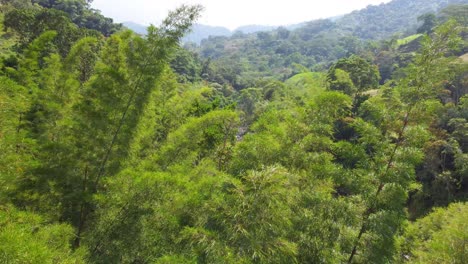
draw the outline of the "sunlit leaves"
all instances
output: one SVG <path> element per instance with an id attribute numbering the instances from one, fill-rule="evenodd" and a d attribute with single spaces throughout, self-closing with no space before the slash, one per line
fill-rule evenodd
<path id="1" fill-rule="evenodd" d="M 68 224 L 51 224 L 40 216 L 32 213 L 19 211 L 8 205 L 1 205 L 0 210 L 0 262 L 5 263 L 32 263 L 36 264 L 45 263 L 85 263 L 83 251 L 72 252 L 70 245 L 70 241 L 73 236 L 73 230 Z"/>
<path id="2" fill-rule="evenodd" d="M 402 243 L 401 256 L 405 262 L 414 263 L 465 263 L 467 255 L 467 248 L 466 244 L 468 237 L 467 238 L 468 227 L 466 221 L 468 211 L 465 203 L 455 203 L 446 208 L 439 208 L 425 217 L 415 222 L 408 225 L 405 233 L 402 237 Z"/>

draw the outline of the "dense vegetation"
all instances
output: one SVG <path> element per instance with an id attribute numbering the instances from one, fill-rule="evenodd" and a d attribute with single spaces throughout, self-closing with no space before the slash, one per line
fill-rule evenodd
<path id="1" fill-rule="evenodd" d="M 468 0 L 452 0 L 448 1 L 432 0 L 394 0 L 389 3 L 376 6 L 370 6 L 365 9 L 348 14 L 336 19 L 326 19 L 311 21 L 303 24 L 297 28 L 280 27 L 276 30 L 247 34 L 239 32 L 230 37 L 224 36 L 214 36 L 202 41 L 198 48 L 186 44 L 187 48 L 200 54 L 200 59 L 205 62 L 207 68 L 211 67 L 210 71 L 203 73 L 208 75 L 208 79 L 217 82 L 228 82 L 237 89 L 247 88 L 253 86 L 259 78 L 274 79 L 284 81 L 300 72 L 290 65 L 299 64 L 313 71 L 323 71 L 328 69 L 333 61 L 356 54 L 382 67 L 381 74 L 384 80 L 390 79 L 395 65 L 405 65 L 409 62 L 407 56 L 417 51 L 418 47 L 402 45 L 395 45 L 398 40 L 417 33 L 419 29 L 425 22 L 422 16 L 429 14 L 437 15 L 442 21 L 453 15 L 466 22 L 466 9 L 460 9 L 454 4 L 468 4 Z M 388 51 L 400 49 L 397 54 Z M 453 5 L 451 9 L 445 9 L 449 4 Z M 427 25 L 431 28 L 436 24 L 435 18 L 433 26 Z"/>
<path id="2" fill-rule="evenodd" d="M 228 43 L 239 43 L 232 50 L 270 50 L 281 37 L 290 48 L 311 51 L 300 55 L 310 64 L 287 59 L 285 54 L 245 53 L 260 64 L 252 64 L 223 50 L 210 60 L 190 49 L 184 49 L 178 44 L 202 11 L 200 6 L 183 6 L 170 13 L 161 25 L 149 27 L 145 37 L 123 29 L 88 6 L 90 1 L 45 1 L 13 0 L 0 2 L 0 26 L 0 263 L 464 263 L 468 257 L 468 182 L 468 64 L 456 58 L 466 52 L 466 16 L 459 10 L 468 10 L 468 5 L 450 6 L 435 14 L 421 16 L 419 35 L 398 39 L 394 38 L 321 58 L 318 64 L 316 40 L 324 41 L 323 48 L 337 48 L 318 33 L 311 33 L 311 39 L 289 42 L 313 26 L 326 27 L 330 21 L 318 21 L 292 32 L 280 28 L 274 33 L 233 36 Z M 347 43 L 364 43 L 363 36 L 352 33 Z M 274 66 L 279 62 L 286 70 L 279 79 Z"/>

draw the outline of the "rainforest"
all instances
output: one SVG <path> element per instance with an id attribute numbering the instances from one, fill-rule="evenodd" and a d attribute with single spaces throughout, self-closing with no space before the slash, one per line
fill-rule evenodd
<path id="1" fill-rule="evenodd" d="M 93 9 L 90 0 L 0 0 L 0 263 L 157 263 L 162 264 L 235 263 L 467 263 L 468 254 L 468 0 L 395 0 L 331 19 L 312 20 L 293 27 L 264 28 L 254 32 L 237 31 L 228 36 L 195 37 L 204 6 L 187 4 L 171 11 L 159 25 L 146 26 L 144 32 L 136 32 Z"/>

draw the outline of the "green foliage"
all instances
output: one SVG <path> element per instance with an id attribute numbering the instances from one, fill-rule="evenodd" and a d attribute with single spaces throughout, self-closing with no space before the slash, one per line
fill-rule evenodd
<path id="1" fill-rule="evenodd" d="M 408 225 L 402 238 L 401 255 L 403 262 L 416 263 L 465 263 L 468 252 L 466 244 L 467 241 L 468 227 L 466 220 L 468 212 L 466 203 L 455 203 L 446 208 L 438 208 L 425 217 L 414 222 Z"/>
<path id="2" fill-rule="evenodd" d="M 287 29 L 283 28 L 262 32 L 227 37 L 223 34 L 205 39 L 201 43 L 199 48 L 195 47 L 189 49 L 198 51 L 202 59 L 208 59 L 213 66 L 211 72 L 205 79 L 222 84 L 229 84 L 238 89 L 254 87 L 255 79 L 268 77 L 280 80 L 285 80 L 297 73 L 295 65 L 299 64 L 314 71 L 321 71 L 328 68 L 331 63 L 340 59 L 354 54 L 371 61 L 378 50 L 375 42 L 387 39 L 399 34 L 406 36 L 415 34 L 418 26 L 417 17 L 429 12 L 437 13 L 451 4 L 467 4 L 466 0 L 452 0 L 448 1 L 432 0 L 395 0 L 385 4 L 373 6 L 333 19 L 323 19 L 305 22 Z M 405 66 L 411 56 L 409 52 L 396 58 L 399 66 Z M 379 67 L 388 66 L 378 62 Z M 384 80 L 391 77 L 383 74 Z M 460 10 L 458 17 L 464 12 Z"/>
<path id="3" fill-rule="evenodd" d="M 380 79 L 380 75 L 376 66 L 371 64 L 367 61 L 353 54 L 351 57 L 338 60 L 329 70 L 327 75 L 327 79 L 330 89 L 341 91 L 349 95 L 354 95 L 355 92 L 363 92 L 377 87 Z"/>
<path id="4" fill-rule="evenodd" d="M 291 231 L 294 202 L 298 193 L 295 176 L 280 168 L 270 167 L 258 172 L 251 172 L 242 177 L 243 185 L 235 189 L 233 195 L 228 204 L 232 203 L 226 219 L 231 219 L 227 224 L 228 230 L 232 237 L 227 239 L 234 242 L 233 245 L 238 245 L 237 251 L 252 262 L 267 263 L 275 262 L 278 263 L 287 263 L 291 261 L 297 253 L 297 249 L 295 244 L 288 241 L 288 237 Z"/>
<path id="5" fill-rule="evenodd" d="M 96 62 L 98 58 L 99 50 L 101 46 L 101 42 L 97 39 L 92 37 L 86 37 L 76 42 L 72 47 L 66 59 L 65 64 L 66 62 L 67 71 L 76 76 L 74 78 L 79 80 L 81 84 L 83 84 L 90 79 L 94 72 L 94 67 Z"/>
<path id="6" fill-rule="evenodd" d="M 371 155 L 373 162 L 369 164 L 375 173 L 378 184 L 376 190 L 368 196 L 368 208 L 363 215 L 363 223 L 348 262 L 352 264 L 355 256 L 358 261 L 385 262 L 392 261 L 395 248 L 395 237 L 389 234 L 394 234 L 400 229 L 404 216 L 403 206 L 407 195 L 415 176 L 415 169 L 423 160 L 422 148 L 430 137 L 426 134 L 424 124 L 428 125 L 431 119 L 429 115 L 434 114 L 428 111 L 427 105 L 430 101 L 440 90 L 439 83 L 446 78 L 446 73 L 448 60 L 444 56 L 447 51 L 455 47 L 459 40 L 454 28 L 454 22 L 449 22 L 436 29 L 433 38 L 426 37 L 423 41 L 420 53 L 415 57 L 414 64 L 408 67 L 406 78 L 400 81 L 396 94 L 387 93 L 383 95 L 392 101 L 392 97 L 396 96 L 401 104 L 399 108 L 400 113 L 393 111 L 392 115 L 396 114 L 395 118 L 389 119 L 396 123 L 389 128 L 383 128 L 385 139 L 380 142 L 381 146 L 372 150 Z M 356 255 L 358 248 L 365 246 L 370 250 Z M 389 235 L 378 236 L 374 234 L 384 233 Z M 410 137 L 413 140 L 405 140 Z M 430 84 L 425 82 L 431 80 Z"/>
<path id="7" fill-rule="evenodd" d="M 81 29 L 70 20 L 65 13 L 55 9 L 13 9 L 5 14 L 5 20 L 4 24 L 6 29 L 10 29 L 16 32 L 19 36 L 20 43 L 23 47 L 28 45 L 46 31 L 57 31 L 57 36 L 54 40 L 54 43 L 62 56 L 66 55 L 75 41 L 83 37 L 91 35 L 94 36 L 100 36 L 99 32 L 94 32 L 89 30 Z"/>
<path id="8" fill-rule="evenodd" d="M 171 67 L 179 76 L 181 82 L 194 82 L 200 80 L 201 68 L 200 63 L 198 58 L 196 54 L 190 52 L 185 49 L 179 48 L 175 54 L 174 58 L 171 61 Z"/>
<path id="9" fill-rule="evenodd" d="M 340 91 L 346 94 L 351 96 L 355 94 L 357 91 L 357 89 L 354 84 L 350 77 L 349 73 L 345 71 L 340 69 L 336 69 L 334 73 L 334 79 L 329 81 L 329 86 L 331 90 Z"/>
<path id="10" fill-rule="evenodd" d="M 45 64 L 45 59 L 52 54 L 55 50 L 55 46 L 52 42 L 55 37 L 57 36 L 57 32 L 53 31 L 47 31 L 42 34 L 30 44 L 24 53 L 24 57 L 20 61 L 18 67 L 18 78 L 22 84 L 26 85 L 32 88 L 37 86 L 39 75 L 40 70 L 42 70 Z"/>
<path id="11" fill-rule="evenodd" d="M 370 6 L 360 12 L 354 12 L 345 16 L 340 20 L 338 21 L 341 26 L 355 31 L 358 37 L 372 39 L 380 39 L 387 38 L 396 33 L 402 33 L 408 31 L 413 27 L 416 28 L 416 23 L 418 17 L 429 12 L 437 12 L 452 4 L 467 3 L 463 0 L 451 0 L 447 1 L 429 0 L 414 0 L 410 1 L 404 0 L 395 0 L 385 5 L 374 6 Z"/>
<path id="12" fill-rule="evenodd" d="M 463 203 L 449 204 L 467 199 L 467 98 L 466 65 L 449 57 L 460 44 L 460 27 L 451 20 L 405 45 L 399 45 L 397 36 L 381 43 L 367 43 L 351 34 L 369 37 L 383 36 L 392 30 L 384 28 L 365 33 L 341 22 L 375 16 L 381 11 L 408 6 L 400 0 L 352 14 L 336 21 L 318 20 L 295 30 L 284 29 L 252 35 L 237 33 L 231 39 L 216 37 L 203 42 L 199 59 L 197 53 L 180 48 L 179 42 L 201 11 L 200 6 L 184 6 L 170 13 L 160 27 L 150 26 L 145 38 L 128 31 L 120 31 L 104 38 L 83 29 L 96 12 L 89 9 L 89 0 L 42 1 L 25 1 L 2 1 L 1 12 L 24 21 L 7 23 L 13 29 L 0 35 L 0 50 L 5 50 L 0 75 L 0 252 L 1 263 L 392 263 L 397 262 L 440 263 L 448 259 L 459 264 L 466 258 L 466 209 Z M 384 64 L 380 68 L 387 81 L 378 91 L 379 71 L 373 63 Z M 421 219 L 434 206 L 449 206 Z M 88 27 L 106 26 L 106 19 Z M 331 60 L 337 61 L 326 71 Z"/>
<path id="13" fill-rule="evenodd" d="M 36 3 L 48 9 L 52 9 L 59 10 L 66 14 L 72 22 L 80 27 L 98 31 L 104 35 L 109 36 L 114 33 L 115 33 L 121 29 L 121 24 L 114 24 L 112 19 L 103 16 L 99 11 L 92 9 L 89 4 L 93 1 L 85 0 L 33 0 L 30 2 Z"/>
<path id="14" fill-rule="evenodd" d="M 325 77 L 323 73 L 319 72 L 305 72 L 293 76 L 285 81 L 286 86 L 290 89 L 291 94 L 295 97 L 307 98 L 311 98 L 319 94 L 325 90 Z"/>
<path id="15" fill-rule="evenodd" d="M 0 107 L 1 111 L 0 122 L 0 152 L 3 153 L 0 157 L 0 183 L 2 187 L 0 194 L 0 201 L 5 202 L 10 198 L 11 193 L 15 191 L 18 177 L 19 179 L 26 171 L 30 169 L 33 163 L 32 150 L 34 147 L 34 141 L 27 138 L 27 131 L 23 129 L 26 123 L 25 117 L 26 113 L 31 105 L 31 99 L 26 88 L 5 77 L 0 77 Z"/>
<path id="16" fill-rule="evenodd" d="M 468 24 L 468 20 L 466 16 L 466 12 L 468 11 L 468 6 L 465 2 L 465 4 L 456 4 L 450 5 L 445 8 L 441 11 L 439 16 L 440 16 L 443 21 L 446 21 L 450 19 L 454 19 L 461 25 L 466 27 Z"/>
<path id="17" fill-rule="evenodd" d="M 422 22 L 422 25 L 417 29 L 417 33 L 422 34 L 430 34 L 437 23 L 435 14 L 427 13 L 429 14 L 425 14 L 418 17 L 418 21 Z"/>
<path id="18" fill-rule="evenodd" d="M 449 203 L 466 199 L 466 195 L 464 191 L 466 180 L 466 171 L 467 151 L 462 142 L 466 141 L 467 136 L 466 129 L 467 126 L 466 117 L 462 110 L 466 108 L 461 101 L 459 105 L 453 105 L 449 104 L 442 108 L 438 109 L 439 116 L 438 121 L 442 125 L 439 129 L 445 133 L 439 135 L 429 144 L 425 146 L 426 156 L 424 162 L 424 169 L 418 170 L 418 177 L 423 187 L 413 195 L 409 207 L 412 217 L 423 215 L 430 209 L 431 205 L 440 206 L 447 206 Z"/>
<path id="19" fill-rule="evenodd" d="M 416 34 L 412 35 L 402 39 L 398 39 L 397 44 L 398 46 L 405 45 L 417 39 L 423 35 L 421 34 Z"/>
<path id="20" fill-rule="evenodd" d="M 228 110 L 221 110 L 219 111 L 212 111 L 202 117 L 190 119 L 182 126 L 168 136 L 166 144 L 161 149 L 159 162 L 164 169 L 173 164 L 197 164 L 209 155 L 215 154 L 214 160 L 218 160 L 218 169 L 224 168 L 226 161 L 230 155 L 230 149 L 234 142 L 235 136 L 237 132 L 239 123 L 239 119 L 236 113 Z"/>
<path id="21" fill-rule="evenodd" d="M 325 92 L 321 94 L 315 98 L 311 105 L 312 111 L 311 116 L 320 126 L 325 124 L 330 125 L 336 120 L 346 117 L 350 112 L 352 104 L 350 97 L 340 92 L 331 91 L 329 92 Z M 327 131 L 322 131 L 326 133 L 331 133 L 331 130 Z"/>
<path id="22" fill-rule="evenodd" d="M 0 211 L 0 261 L 3 263 L 77 263 L 84 263 L 84 250 L 72 252 L 70 242 L 73 237 L 73 229 L 69 225 L 63 224 L 50 224 L 38 215 L 32 213 L 19 211 L 11 206 L 1 206 Z"/>
<path id="23" fill-rule="evenodd" d="M 116 174 L 130 155 L 129 151 L 137 124 L 155 89 L 155 85 L 165 70 L 171 54 L 181 38 L 198 14 L 199 7 L 189 7 L 185 6 L 172 13 L 163 23 L 162 28 L 150 27 L 146 40 L 129 32 L 111 35 L 102 46 L 96 38 L 86 38 L 74 45 L 67 57 L 56 54 L 56 47 L 62 47 L 53 41 L 64 36 L 64 31 L 46 31 L 30 43 L 19 63 L 17 77 L 30 91 L 32 102 L 25 118 L 27 122 L 25 140 L 37 141 L 37 147 L 31 151 L 37 165 L 27 167 L 28 171 L 18 175 L 18 192 L 12 197 L 17 203 L 48 215 L 53 220 L 67 221 L 77 228 L 74 245 L 78 247 L 89 216 L 94 209 L 92 196 L 101 190 L 100 181 L 107 176 Z M 41 11 L 59 14 L 55 9 L 45 9 Z M 48 27 L 37 27 L 39 33 Z M 27 10 L 12 10 L 21 14 Z M 40 13 L 39 18 L 45 17 Z M 19 125 L 22 121 L 20 114 Z"/>

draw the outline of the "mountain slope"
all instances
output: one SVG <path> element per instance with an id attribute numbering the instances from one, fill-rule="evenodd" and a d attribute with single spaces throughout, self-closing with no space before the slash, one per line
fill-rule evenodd
<path id="1" fill-rule="evenodd" d="M 136 33 L 143 35 L 146 34 L 146 29 L 147 27 L 143 25 L 134 22 L 128 21 L 124 22 L 123 21 L 122 25 L 129 29 L 130 29 Z"/>
<path id="2" fill-rule="evenodd" d="M 218 26 L 212 26 L 200 24 L 197 24 L 193 26 L 192 31 L 182 40 L 185 42 L 193 42 L 199 44 L 202 40 L 207 38 L 211 36 L 231 36 L 232 32 L 227 28 Z"/>
<path id="3" fill-rule="evenodd" d="M 313 71 L 320 71 L 328 68 L 333 61 L 351 54 L 359 54 L 371 60 L 372 54 L 365 54 L 369 49 L 370 41 L 380 41 L 391 38 L 396 34 L 400 34 L 399 39 L 414 34 L 419 26 L 418 17 L 429 12 L 437 13 L 450 4 L 468 4 L 468 0 L 394 0 L 394 1 L 376 6 L 371 6 L 334 19 L 326 19 L 311 21 L 296 29 L 292 30 L 282 27 L 273 31 L 248 34 L 239 34 L 229 37 L 211 38 L 203 41 L 198 51 L 201 57 L 207 59 L 218 69 L 224 69 L 211 78 L 215 80 L 223 79 L 236 81 L 230 82 L 237 88 L 244 88 L 253 85 L 256 78 L 263 77 L 272 77 L 284 80 L 295 74 L 294 65 L 299 64 Z"/>
<path id="4" fill-rule="evenodd" d="M 369 6 L 365 9 L 348 14 L 337 20 L 337 26 L 343 30 L 352 32 L 355 36 L 366 39 L 380 39 L 387 38 L 396 33 L 402 33 L 417 27 L 417 18 L 421 15 L 427 13 L 436 13 L 448 5 L 457 4 L 468 4 L 468 0 L 394 0 L 386 4 L 381 4 L 377 6 Z"/>

